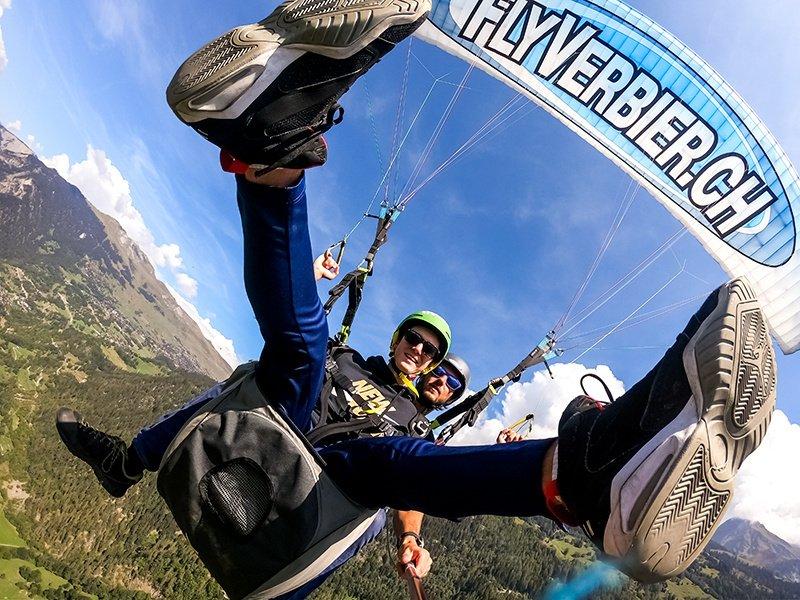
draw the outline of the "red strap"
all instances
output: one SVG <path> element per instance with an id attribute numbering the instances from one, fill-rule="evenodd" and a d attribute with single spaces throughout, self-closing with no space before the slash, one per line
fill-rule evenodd
<path id="1" fill-rule="evenodd" d="M 249 165 L 236 158 L 225 150 L 220 150 L 220 164 L 223 171 L 236 174 L 243 175 L 247 172 Z"/>
<path id="2" fill-rule="evenodd" d="M 551 480 L 545 484 L 544 489 L 545 503 L 552 516 L 557 520 L 566 525 L 572 527 L 578 527 L 581 523 L 569 510 L 560 495 L 557 480 Z"/>

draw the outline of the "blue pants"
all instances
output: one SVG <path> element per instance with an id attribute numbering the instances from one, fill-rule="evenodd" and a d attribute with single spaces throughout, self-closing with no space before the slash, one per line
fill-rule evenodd
<path id="1" fill-rule="evenodd" d="M 265 343 L 256 373 L 260 389 L 303 431 L 309 431 L 313 409 L 321 392 L 329 331 L 313 274 L 313 258 L 309 236 L 304 179 L 292 188 L 282 189 L 251 184 L 239 176 L 237 197 L 243 229 L 245 287 Z M 352 499 L 370 508 L 390 507 L 454 519 L 479 514 L 530 516 L 547 514 L 541 489 L 541 472 L 543 457 L 553 440 L 541 440 L 502 445 L 470 447 L 443 447 L 424 440 L 407 437 L 385 437 L 347 441 L 320 449 L 328 473 Z M 139 432 L 132 444 L 146 467 L 155 470 L 173 437 L 203 403 L 220 391 L 217 385 Z M 504 492 L 511 481 L 515 487 L 514 495 Z"/>
<path id="2" fill-rule="evenodd" d="M 310 428 L 312 412 L 321 391 L 328 337 L 327 321 L 318 295 L 313 273 L 313 258 L 309 236 L 304 180 L 287 189 L 255 185 L 237 176 L 237 200 L 241 218 L 244 242 L 244 277 L 245 287 L 265 344 L 259 362 L 256 379 L 264 395 L 280 406 L 284 413 L 304 432 Z M 181 408 L 166 414 L 137 434 L 132 444 L 145 468 L 155 471 L 173 438 L 203 404 L 220 393 L 222 386 L 218 384 L 192 399 Z"/>

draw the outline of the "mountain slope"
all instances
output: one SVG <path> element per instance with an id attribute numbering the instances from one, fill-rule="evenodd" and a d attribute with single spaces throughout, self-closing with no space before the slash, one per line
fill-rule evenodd
<path id="1" fill-rule="evenodd" d="M 778 577 L 789 581 L 800 582 L 800 549 L 792 545 L 769 531 L 761 523 L 735 518 L 727 521 L 720 526 L 714 536 L 713 541 L 723 549 L 739 559 L 764 569 L 774 574 Z"/>
<path id="2" fill-rule="evenodd" d="M 0 293 L 0 306 L 12 305 L 46 314 L 56 312 L 71 315 L 69 325 L 95 332 L 109 346 L 135 356 L 127 366 L 135 371 L 140 360 L 169 364 L 173 367 L 206 374 L 219 380 L 230 372 L 230 368 L 192 320 L 178 305 L 164 284 L 158 279 L 150 262 L 114 219 L 95 210 L 78 190 L 45 165 L 15 136 L 0 125 L 0 279 L 4 284 Z"/>

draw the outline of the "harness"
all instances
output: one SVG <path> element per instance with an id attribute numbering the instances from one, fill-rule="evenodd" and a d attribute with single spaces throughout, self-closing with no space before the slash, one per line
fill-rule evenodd
<path id="1" fill-rule="evenodd" d="M 335 304 L 347 290 L 348 292 L 348 304 L 340 330 L 335 337 L 335 341 L 340 344 L 345 344 L 349 337 L 352 325 L 363 296 L 363 288 L 368 278 L 373 274 L 374 263 L 378 250 L 387 242 L 389 230 L 399 214 L 400 209 L 383 207 L 379 215 L 366 215 L 377 219 L 378 223 L 374 239 L 362 262 L 354 269 L 345 275 L 340 282 L 329 290 L 329 297 L 324 306 L 324 312 L 329 315 Z M 337 262 L 341 260 L 347 241 L 346 237 L 328 249 L 339 247 Z"/>
<path id="2" fill-rule="evenodd" d="M 212 575 L 232 600 L 263 600 L 284 595 L 319 577 L 344 552 L 365 534 L 382 513 L 357 504 L 347 497 L 325 471 L 323 461 L 302 433 L 264 397 L 256 381 L 255 364 L 241 366 L 220 395 L 203 405 L 177 435 L 166 452 L 159 470 L 157 486 L 179 527 Z"/>
<path id="3" fill-rule="evenodd" d="M 317 446 L 354 437 L 371 436 L 401 436 L 426 437 L 431 430 L 431 423 L 417 408 L 405 387 L 400 388 L 398 384 L 377 381 L 374 373 L 359 364 L 356 351 L 347 346 L 332 341 L 325 367 L 325 379 L 317 409 L 314 428 L 306 437 L 313 445 Z"/>
<path id="4" fill-rule="evenodd" d="M 165 454 L 158 474 L 158 489 L 186 537 L 213 576 L 232 599 L 264 599 L 278 597 L 300 587 L 320 576 L 328 566 L 365 534 L 383 513 L 352 502 L 328 476 L 314 446 L 354 437 L 398 435 L 425 437 L 430 433 L 430 422 L 420 413 L 406 388 L 389 379 L 389 367 L 378 358 L 364 360 L 354 349 L 333 343 L 328 354 L 322 397 L 317 410 L 316 427 L 306 436 L 264 397 L 256 382 L 255 363 L 240 366 L 227 382 L 221 394 L 204 405 L 180 431 Z"/>

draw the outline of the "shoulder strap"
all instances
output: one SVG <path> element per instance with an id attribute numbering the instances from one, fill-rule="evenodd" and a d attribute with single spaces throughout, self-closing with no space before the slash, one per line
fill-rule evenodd
<path id="1" fill-rule="evenodd" d="M 404 432 L 374 413 L 367 403 L 363 401 L 353 388 L 353 382 L 340 371 L 334 359 L 338 349 L 347 347 L 334 344 L 328 355 L 325 368 L 328 390 L 328 396 L 321 398 L 320 414 L 325 413 L 325 421 L 321 417 L 317 425 L 307 436 L 314 445 L 334 434 L 346 432 L 357 432 L 368 429 L 375 429 L 383 435 L 403 435 Z M 326 423 L 330 394 L 333 388 L 346 392 L 362 410 L 364 416 L 348 423 Z"/>
<path id="2" fill-rule="evenodd" d="M 375 258 L 378 251 L 388 238 L 388 231 L 399 213 L 394 207 L 383 210 L 380 216 L 376 217 L 378 221 L 377 230 L 373 242 L 362 261 L 356 268 L 345 275 L 340 282 L 329 291 L 329 297 L 324 306 L 325 313 L 329 315 L 335 304 L 347 290 L 349 290 L 347 307 L 340 330 L 335 337 L 337 342 L 344 344 L 347 340 L 363 295 L 363 288 L 367 280 L 373 272 Z M 341 244 L 340 258 L 344 248 L 345 240 Z"/>
<path id="3" fill-rule="evenodd" d="M 222 384 L 222 391 L 232 386 L 242 380 L 247 375 L 255 370 L 257 366 L 257 361 L 251 361 L 251 362 L 240 364 Z"/>

